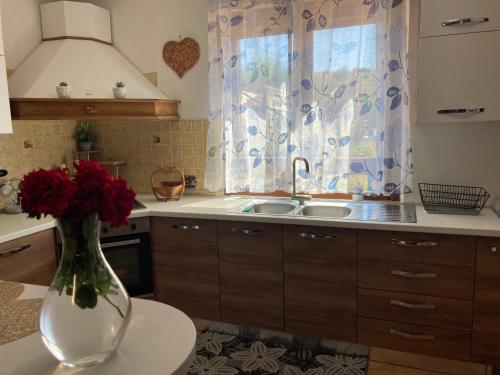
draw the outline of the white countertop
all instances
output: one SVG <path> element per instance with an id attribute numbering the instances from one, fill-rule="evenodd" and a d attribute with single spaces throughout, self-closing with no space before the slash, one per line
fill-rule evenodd
<path id="1" fill-rule="evenodd" d="M 362 221 L 277 215 L 247 214 L 239 212 L 237 208 L 244 206 L 252 197 L 231 196 L 227 197 L 197 196 L 184 196 L 180 201 L 160 202 L 151 195 L 138 195 L 138 200 L 145 205 L 146 209 L 132 211 L 131 217 L 176 217 L 221 220 L 278 223 L 283 224 L 364 229 L 419 232 L 500 237 L 500 220 L 491 208 L 484 208 L 479 216 L 457 215 L 429 214 L 420 206 L 416 206 L 417 216 L 417 223 L 405 223 Z M 51 228 L 55 226 L 55 220 L 50 218 L 44 218 L 40 220 L 26 218 L 24 214 L 11 215 L 5 214 L 0 214 L 0 243 Z"/>
<path id="2" fill-rule="evenodd" d="M 0 345 L 0 374 L 37 375 L 73 375 L 77 373 L 83 375 L 133 375 L 166 374 L 183 375 L 187 373 L 195 355 L 196 330 L 192 321 L 181 311 L 168 305 L 153 301 L 132 298 L 132 313 L 129 325 L 122 342 L 116 354 L 103 364 L 91 367 L 79 369 L 74 369 L 61 365 L 44 346 L 39 331 L 15 341 Z M 25 284 L 25 290 L 19 299 L 44 298 L 48 287 Z"/>

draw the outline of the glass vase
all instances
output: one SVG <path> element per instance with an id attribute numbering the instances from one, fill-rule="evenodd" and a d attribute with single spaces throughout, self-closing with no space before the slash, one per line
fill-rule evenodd
<path id="1" fill-rule="evenodd" d="M 131 302 L 125 289 L 105 259 L 100 246 L 99 236 L 100 232 L 100 222 L 96 214 L 92 214 L 77 223 L 58 221 L 58 229 L 62 243 L 62 253 L 59 265 L 42 306 L 40 318 L 40 329 L 43 341 L 47 348 L 60 362 L 71 367 L 88 366 L 103 362 L 116 351 L 125 333 L 131 313 Z"/>

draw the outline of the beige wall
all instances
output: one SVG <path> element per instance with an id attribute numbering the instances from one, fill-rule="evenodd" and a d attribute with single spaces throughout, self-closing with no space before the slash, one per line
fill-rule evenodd
<path id="1" fill-rule="evenodd" d="M 158 72 L 159 87 L 168 97 L 182 100 L 179 108 L 181 117 L 193 119 L 208 119 L 208 76 L 207 72 L 208 46 L 207 24 L 208 0 L 95 0 L 91 1 L 110 10 L 112 19 L 113 42 L 116 48 L 138 67 L 141 72 Z M 179 36 L 194 38 L 199 43 L 201 51 L 200 59 L 196 66 L 181 79 L 165 64 L 162 58 L 163 45 L 170 40 L 179 40 Z"/>

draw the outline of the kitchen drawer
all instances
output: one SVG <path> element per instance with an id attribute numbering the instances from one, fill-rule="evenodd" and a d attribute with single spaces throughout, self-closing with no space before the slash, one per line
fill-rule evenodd
<path id="1" fill-rule="evenodd" d="M 304 226 L 285 226 L 283 231 L 285 299 L 285 331 L 293 333 L 313 337 L 320 337 L 336 340 L 352 342 L 356 341 L 357 292 L 356 231 L 351 229 L 310 227 Z"/>
<path id="2" fill-rule="evenodd" d="M 415 263 L 469 267 L 474 267 L 475 258 L 476 240 L 474 236 L 459 236 L 424 233 L 400 232 L 374 231 L 363 230 L 359 232 L 359 259 L 363 258 Z"/>
<path id="3" fill-rule="evenodd" d="M 219 257 L 221 320 L 225 322 L 255 327 L 283 330 L 284 326 L 283 256 L 282 243 L 282 230 L 281 225 L 271 224 L 221 221 L 218 225 L 219 229 Z"/>
<path id="4" fill-rule="evenodd" d="M 491 335 L 500 336 L 500 238 L 492 238 L 480 237 L 478 243 L 476 274 L 475 299 L 474 310 L 474 333 L 484 335 Z"/>
<path id="5" fill-rule="evenodd" d="M 56 252 L 54 232 L 52 229 L 40 232 L 14 240 L 0 244 L 0 280 L 9 281 L 14 281 L 42 285 L 49 285 L 56 271 Z"/>
<path id="6" fill-rule="evenodd" d="M 358 340 L 361 344 L 402 351 L 461 360 L 469 360 L 470 356 L 471 342 L 471 338 L 470 333 L 459 331 L 411 324 L 364 318 L 358 318 Z"/>
<path id="7" fill-rule="evenodd" d="M 472 315 L 473 306 L 471 301 L 466 301 L 462 300 L 412 294 L 365 289 L 358 289 L 358 315 L 364 317 L 409 323 L 419 324 L 449 329 L 471 331 Z"/>
<path id="8" fill-rule="evenodd" d="M 402 292 L 469 300 L 473 299 L 474 279 L 474 271 L 472 268 L 429 265 L 409 263 L 382 261 L 377 260 L 359 259 L 358 286 L 363 288 Z"/>
<path id="9" fill-rule="evenodd" d="M 500 337 L 492 335 L 484 335 L 472 334 L 472 341 L 471 360 L 480 363 L 486 363 L 494 365 L 500 367 Z"/>
<path id="10" fill-rule="evenodd" d="M 171 218 L 152 218 L 151 232 L 155 294 L 156 299 L 180 309 L 191 317 L 212 320 L 220 320 L 218 260 L 217 235 L 217 222 L 208 220 Z"/>
<path id="11" fill-rule="evenodd" d="M 431 0 L 421 0 L 421 19 L 420 36 L 425 37 L 476 32 L 500 30 L 500 4 L 498 0 Z M 467 19 L 468 17 L 479 22 L 469 22 L 453 24 L 446 26 L 442 26 L 442 22 L 459 19 Z M 482 22 L 485 17 L 489 20 L 486 22 Z"/>

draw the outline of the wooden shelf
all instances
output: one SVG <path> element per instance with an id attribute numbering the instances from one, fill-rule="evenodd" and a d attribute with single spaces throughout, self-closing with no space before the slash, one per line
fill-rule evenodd
<path id="1" fill-rule="evenodd" d="M 176 100 L 150 99 L 125 99 L 121 100 L 111 99 L 62 99 L 54 98 L 50 99 L 38 98 L 11 98 L 10 101 L 12 119 L 17 120 L 83 119 L 128 119 L 132 118 L 137 119 L 179 119 L 177 108 L 180 101 Z"/>

